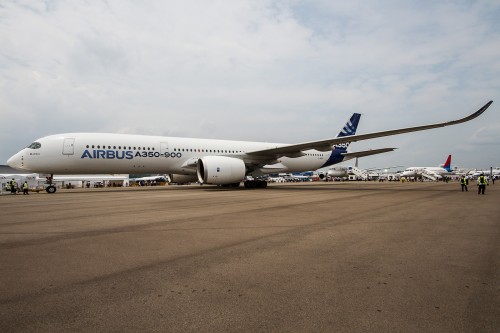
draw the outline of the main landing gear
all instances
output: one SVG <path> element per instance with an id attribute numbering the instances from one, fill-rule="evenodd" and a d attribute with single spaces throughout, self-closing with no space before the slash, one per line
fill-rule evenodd
<path id="1" fill-rule="evenodd" d="M 47 185 L 46 189 L 45 189 L 47 193 L 52 194 L 56 192 L 56 187 L 52 184 L 53 180 L 53 174 L 49 175 L 51 176 L 46 177 L 48 186 Z"/>

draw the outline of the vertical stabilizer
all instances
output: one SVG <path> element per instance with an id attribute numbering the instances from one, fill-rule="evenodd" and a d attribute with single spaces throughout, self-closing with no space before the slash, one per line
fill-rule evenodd
<path id="1" fill-rule="evenodd" d="M 361 115 L 362 114 L 357 113 L 353 113 L 353 114 L 349 120 L 342 129 L 337 136 L 338 137 L 342 137 L 346 136 L 355 135 L 359 122 Z"/>
<path id="2" fill-rule="evenodd" d="M 449 172 L 451 172 L 451 155 L 449 155 L 444 165 L 443 164 L 443 168 Z"/>
<path id="3" fill-rule="evenodd" d="M 322 167 L 324 167 L 335 164 L 339 163 L 345 158 L 342 154 L 346 153 L 350 142 L 346 143 L 340 144 L 332 146 L 332 152 L 328 160 Z M 361 114 L 357 113 L 353 113 L 352 115 L 340 132 L 338 133 L 337 137 L 342 137 L 346 136 L 355 135 L 358 125 L 360 120 Z"/>

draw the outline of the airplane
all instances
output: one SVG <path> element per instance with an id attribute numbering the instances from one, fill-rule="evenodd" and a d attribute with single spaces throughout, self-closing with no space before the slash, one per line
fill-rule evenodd
<path id="1" fill-rule="evenodd" d="M 349 176 L 350 168 L 351 167 L 345 166 L 334 166 L 329 168 L 326 174 L 328 177 L 335 178 L 344 178 Z M 323 179 L 326 176 L 323 174 L 322 173 L 319 177 Z"/>
<path id="2" fill-rule="evenodd" d="M 346 178 L 351 175 L 355 174 L 356 168 L 360 172 L 365 173 L 367 177 L 377 177 L 381 174 L 374 172 L 377 171 L 383 170 L 384 173 L 388 173 L 388 169 L 399 168 L 402 166 L 393 166 L 378 168 L 359 169 L 357 163 L 356 164 L 354 169 L 353 166 L 334 166 L 330 167 L 325 175 L 331 178 Z M 320 179 L 326 178 L 324 173 L 320 175 Z"/>
<path id="3" fill-rule="evenodd" d="M 482 174 L 487 175 L 498 178 L 500 175 L 500 169 L 499 167 L 495 167 L 497 168 L 494 168 L 486 170 L 472 170 L 467 173 L 469 176 L 476 177 L 480 176 Z"/>
<path id="4" fill-rule="evenodd" d="M 12 168 L 47 174 L 106 173 L 167 173 L 172 182 L 188 181 L 225 186 L 239 186 L 241 181 L 247 176 L 255 177 L 273 173 L 310 171 L 336 164 L 350 158 L 365 156 L 395 149 L 389 148 L 356 152 L 346 152 L 350 143 L 370 139 L 454 125 L 469 121 L 481 115 L 494 101 L 490 101 L 477 111 L 465 117 L 456 120 L 419 126 L 361 134 L 355 133 L 361 114 L 354 113 L 337 137 L 294 144 L 256 142 L 204 139 L 154 136 L 119 134 L 85 133 L 71 133 L 51 135 L 40 138 L 8 159 L 7 164 Z M 262 180 L 255 179 L 244 183 L 246 187 L 256 187 L 265 188 L 268 183 Z M 57 190 L 50 183 L 46 190 L 49 194 Z"/>
<path id="5" fill-rule="evenodd" d="M 448 155 L 446 162 L 442 166 L 434 167 L 410 167 L 403 171 L 400 177 L 408 177 L 421 178 L 424 173 L 429 174 L 434 177 L 440 178 L 444 175 L 449 173 L 452 171 L 451 166 L 451 155 Z"/>

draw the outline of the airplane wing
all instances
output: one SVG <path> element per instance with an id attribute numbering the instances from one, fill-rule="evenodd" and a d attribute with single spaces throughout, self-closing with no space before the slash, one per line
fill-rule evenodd
<path id="1" fill-rule="evenodd" d="M 382 148 L 380 149 L 373 149 L 355 152 L 351 152 L 343 153 L 342 155 L 346 157 L 346 160 L 349 159 L 368 156 L 387 152 L 393 151 L 398 148 Z"/>
<path id="2" fill-rule="evenodd" d="M 345 136 L 316 141 L 286 145 L 282 145 L 267 149 L 249 152 L 247 152 L 247 155 L 272 158 L 278 158 L 283 156 L 296 157 L 301 156 L 302 151 L 313 149 L 321 151 L 330 151 L 333 145 L 370 139 L 389 136 L 406 133 L 419 131 L 454 125 L 466 122 L 476 118 L 482 114 L 494 101 L 490 101 L 475 112 L 461 119 L 451 121 L 420 126 L 397 129 L 356 135 Z"/>

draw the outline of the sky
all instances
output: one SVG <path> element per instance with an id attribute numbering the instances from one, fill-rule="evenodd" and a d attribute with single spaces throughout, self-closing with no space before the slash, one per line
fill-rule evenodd
<path id="1" fill-rule="evenodd" d="M 350 151 L 397 146 L 395 152 L 360 159 L 359 166 L 363 168 L 393 166 L 434 166 L 444 163 L 448 154 L 452 154 L 452 165 L 470 168 L 500 167 L 500 2 L 496 0 L 470 1 L 427 1 L 247 0 L 178 1 L 86 0 L 57 1 L 3 0 L 0 4 L 0 163 L 38 138 L 52 134 L 71 132 L 121 133 L 287 143 L 296 143 L 335 137 L 354 111 L 362 114 L 357 134 L 459 119 L 475 111 L 492 99 L 494 103 L 481 117 L 467 123 L 449 127 L 353 143 Z"/>

